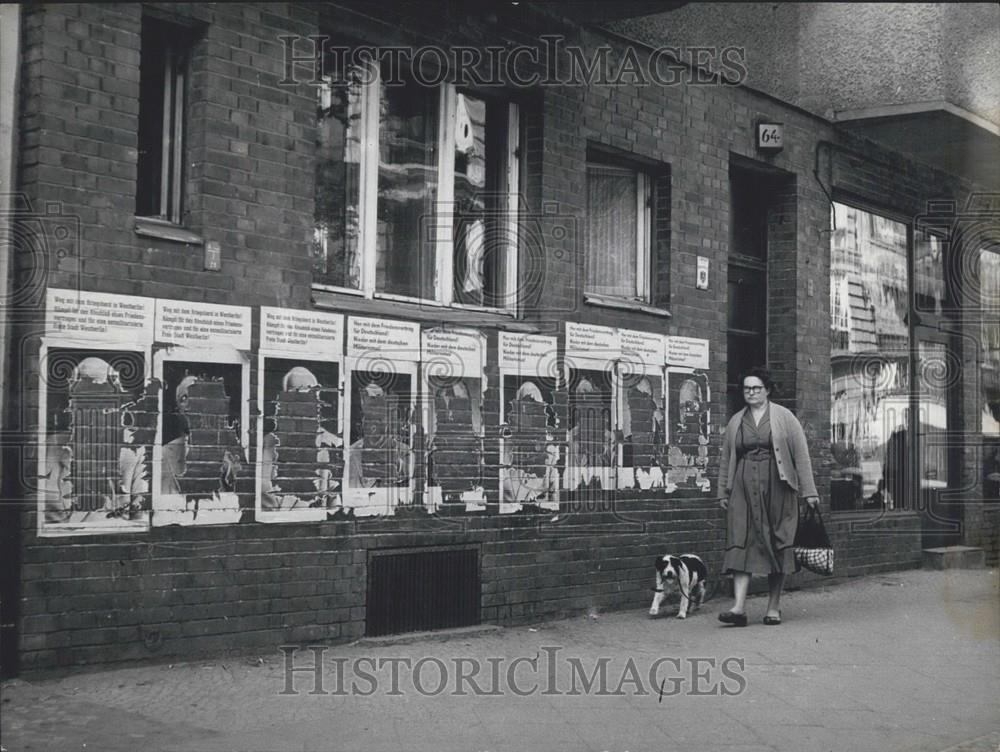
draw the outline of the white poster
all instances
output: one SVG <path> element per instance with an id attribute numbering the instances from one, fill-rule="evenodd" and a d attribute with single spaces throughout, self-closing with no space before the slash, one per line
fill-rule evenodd
<path id="1" fill-rule="evenodd" d="M 260 350 L 311 354 L 316 356 L 327 355 L 337 358 L 341 357 L 343 349 L 343 316 L 339 314 L 269 307 L 261 307 L 260 312 L 261 333 Z"/>
<path id="2" fill-rule="evenodd" d="M 196 348 L 208 348 L 227 347 L 247 351 L 251 345 L 251 309 L 246 307 L 156 299 L 155 338 L 157 342 Z"/>
<path id="3" fill-rule="evenodd" d="M 357 317 L 348 317 L 347 344 L 347 356 L 376 362 L 382 360 L 416 362 L 420 360 L 420 325 L 416 323 L 384 319 Z"/>
<path id="4" fill-rule="evenodd" d="M 500 370 L 509 373 L 525 373 L 554 379 L 558 377 L 557 337 L 517 333 L 500 332 L 499 339 L 498 365 Z"/>
<path id="5" fill-rule="evenodd" d="M 621 354 L 621 360 L 648 367 L 661 368 L 665 362 L 665 337 L 659 334 L 626 329 L 618 329 Z"/>
<path id="6" fill-rule="evenodd" d="M 149 343 L 153 341 L 154 299 L 142 297 L 49 288 L 47 292 L 46 321 L 46 337 L 68 340 L 82 340 L 98 342 L 105 347 L 123 343 Z"/>
<path id="7" fill-rule="evenodd" d="M 571 365 L 576 362 L 584 360 L 599 363 L 609 364 L 619 359 L 621 351 L 617 329 L 595 325 L 566 322 L 566 362 Z"/>
<path id="8" fill-rule="evenodd" d="M 666 363 L 671 366 L 685 367 L 705 370 L 709 368 L 709 340 L 705 339 L 673 336 L 667 336 L 666 341 Z"/>
<path id="9" fill-rule="evenodd" d="M 446 328 L 424 329 L 421 336 L 421 360 L 426 374 L 441 377 L 451 376 L 481 378 L 484 369 L 485 343 L 483 335 L 477 331 L 464 329 Z"/>

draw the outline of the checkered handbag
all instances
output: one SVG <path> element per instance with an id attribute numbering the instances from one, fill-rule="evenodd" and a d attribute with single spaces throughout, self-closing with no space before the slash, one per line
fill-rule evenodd
<path id="1" fill-rule="evenodd" d="M 804 516 L 799 522 L 794 542 L 794 556 L 797 568 L 803 568 L 821 575 L 832 575 L 834 570 L 834 552 L 818 510 L 808 506 Z"/>
<path id="2" fill-rule="evenodd" d="M 815 573 L 828 576 L 833 574 L 834 568 L 834 552 L 832 548 L 813 548 L 795 547 L 794 552 L 795 558 L 797 565 Z"/>

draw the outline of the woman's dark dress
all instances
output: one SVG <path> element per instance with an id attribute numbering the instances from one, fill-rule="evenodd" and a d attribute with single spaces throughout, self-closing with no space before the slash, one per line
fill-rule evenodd
<path id="1" fill-rule="evenodd" d="M 793 544 L 798 520 L 797 496 L 795 491 L 780 479 L 773 452 L 769 410 L 764 413 L 758 426 L 754 424 L 751 411 L 747 408 L 735 438 L 737 465 L 727 514 L 727 546 L 722 570 L 765 574 L 795 571 Z"/>

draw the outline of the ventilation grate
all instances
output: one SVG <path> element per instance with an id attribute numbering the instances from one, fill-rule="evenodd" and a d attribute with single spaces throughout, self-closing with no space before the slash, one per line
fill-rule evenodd
<path id="1" fill-rule="evenodd" d="M 478 550 L 474 548 L 456 549 L 428 549 L 371 553 L 369 558 L 366 627 L 366 636 L 373 636 L 475 625 L 480 622 L 480 598 L 481 588 Z"/>

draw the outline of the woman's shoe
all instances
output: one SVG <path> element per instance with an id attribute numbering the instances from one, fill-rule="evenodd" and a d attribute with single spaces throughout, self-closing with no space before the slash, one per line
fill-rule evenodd
<path id="1" fill-rule="evenodd" d="M 735 613 L 731 611 L 727 611 L 719 614 L 717 619 L 721 622 L 739 627 L 746 627 L 748 623 L 746 614 Z"/>
<path id="2" fill-rule="evenodd" d="M 768 625 L 781 625 L 781 614 L 780 609 L 777 617 L 773 617 L 769 615 L 766 615 L 763 620 L 763 624 Z"/>

